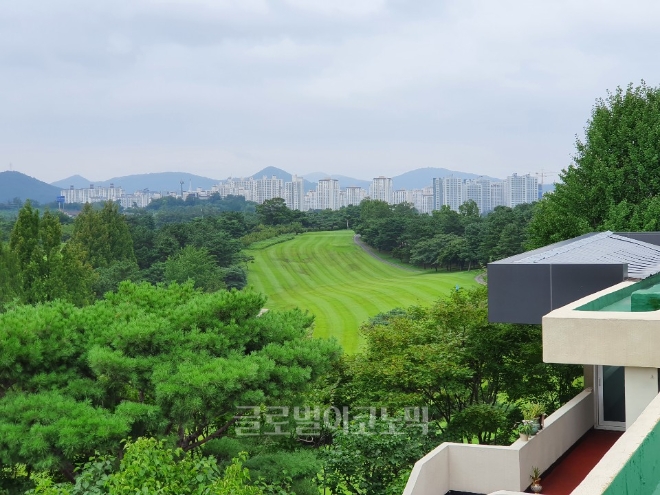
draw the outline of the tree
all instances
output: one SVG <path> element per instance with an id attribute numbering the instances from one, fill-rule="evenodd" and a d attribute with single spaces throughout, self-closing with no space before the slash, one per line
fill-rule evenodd
<path id="1" fill-rule="evenodd" d="M 243 468 L 244 456 L 233 459 L 232 463 L 222 472 L 215 458 L 192 453 L 187 455 L 180 449 L 167 448 L 165 442 L 150 438 L 139 438 L 134 441 L 127 441 L 120 462 L 113 456 L 96 456 L 84 465 L 81 473 L 75 483 L 63 483 L 57 484 L 48 476 L 37 476 L 35 489 L 27 494 L 60 495 L 74 495 L 97 494 L 156 493 L 164 495 L 209 495 L 213 494 L 252 495 L 262 495 L 263 491 L 255 486 L 250 486 L 250 476 L 248 470 Z"/>
<path id="2" fill-rule="evenodd" d="M 84 262 L 82 253 L 74 246 L 62 246 L 62 232 L 58 217 L 47 210 L 40 218 L 39 211 L 32 209 L 29 200 L 21 210 L 11 235 L 10 249 L 17 262 L 17 268 L 12 273 L 20 283 L 20 298 L 21 302 L 32 304 L 53 300 L 59 298 L 80 305 L 90 302 L 93 297 L 91 289 L 95 276 L 90 266 Z M 7 254 L 5 260 L 12 256 Z M 17 284 L 13 281 L 12 286 Z"/>
<path id="3" fill-rule="evenodd" d="M 30 201 L 27 201 L 19 212 L 16 222 L 10 236 L 10 250 L 17 256 L 21 270 L 25 270 L 32 258 L 33 252 L 39 243 L 39 211 L 33 209 Z"/>
<path id="4" fill-rule="evenodd" d="M 256 207 L 256 211 L 259 218 L 264 225 L 280 225 L 288 222 L 291 216 L 291 210 L 286 205 L 284 199 L 280 198 L 275 198 L 265 201 Z"/>
<path id="5" fill-rule="evenodd" d="M 569 372 L 564 368 L 542 363 L 540 326 L 507 325 L 489 323 L 487 313 L 487 288 L 479 288 L 453 290 L 447 299 L 440 301 L 430 308 L 410 308 L 404 316 L 395 315 L 385 324 L 369 324 L 362 327 L 366 342 L 365 352 L 348 359 L 350 385 L 359 405 L 387 406 L 395 409 L 410 406 L 428 406 L 430 425 L 447 439 L 484 443 L 506 443 L 511 437 L 511 429 L 516 419 L 516 401 L 533 398 L 546 403 L 551 410 L 578 391 L 571 385 L 581 371 L 579 367 L 571 367 Z"/>
<path id="6" fill-rule="evenodd" d="M 119 285 L 122 281 L 129 280 L 135 282 L 141 281 L 139 266 L 133 261 L 124 260 L 115 262 L 107 267 L 99 268 L 96 271 L 97 277 L 93 284 L 92 289 L 98 299 L 102 298 L 105 293 L 112 291 L 116 291 Z"/>
<path id="7" fill-rule="evenodd" d="M 22 297 L 22 287 L 18 256 L 4 243 L 0 242 L 0 311 L 2 313 L 4 304 L 16 299 L 20 301 Z"/>
<path id="8" fill-rule="evenodd" d="M 91 204 L 86 203 L 74 223 L 74 231 L 70 242 L 79 245 L 86 254 L 86 259 L 94 268 L 107 267 L 113 262 L 126 260 L 136 262 L 135 255 L 133 249 L 133 243 L 128 225 L 124 216 L 120 214 L 118 205 L 109 201 L 103 204 L 101 211 L 94 210 Z"/>
<path id="9" fill-rule="evenodd" d="M 597 100 L 585 130 L 584 140 L 577 139 L 574 163 L 560 173 L 561 183 L 557 184 L 554 193 L 544 196 L 535 210 L 530 227 L 529 248 L 542 246 L 588 232 L 603 230 L 611 226 L 621 230 L 655 228 L 655 222 L 634 222 L 635 218 L 641 219 L 651 200 L 660 194 L 660 88 L 649 87 L 643 82 L 638 86 L 628 85 L 625 90 L 619 87 L 613 92 L 608 92 L 606 98 Z"/>
<path id="10" fill-rule="evenodd" d="M 189 280 L 193 280 L 195 288 L 201 289 L 207 292 L 215 291 L 224 288 L 223 275 L 221 269 L 217 267 L 213 258 L 205 248 L 196 248 L 192 246 L 186 246 L 175 255 L 170 257 L 165 263 L 165 267 L 164 276 L 166 281 L 183 283 Z"/>
<path id="11" fill-rule="evenodd" d="M 324 473 L 324 485 L 331 489 L 333 493 L 348 493 L 358 495 L 393 495 L 402 493 L 413 464 L 437 445 L 438 439 L 434 434 L 427 435 L 420 426 L 424 424 L 405 425 L 401 418 L 390 418 L 397 421 L 387 421 L 380 417 L 370 417 L 367 415 L 357 418 L 335 432 L 332 445 L 325 447 L 321 452 L 325 462 Z"/>
<path id="12" fill-rule="evenodd" d="M 264 404 L 291 404 L 336 363 L 341 350 L 334 341 L 310 338 L 311 317 L 297 310 L 285 312 L 271 311 L 258 317 L 266 299 L 250 291 L 201 293 L 190 284 L 161 287 L 123 282 L 116 293 L 108 293 L 104 299 L 81 309 L 62 301 L 13 308 L 0 315 L 0 412 L 0 466 L 10 468 L 23 463 L 31 472 L 48 470 L 73 481 L 75 463 L 98 453 L 117 455 L 122 451 L 122 439 L 146 436 L 166 439 L 187 453 L 231 433 L 234 424 L 247 412 L 240 407 Z"/>

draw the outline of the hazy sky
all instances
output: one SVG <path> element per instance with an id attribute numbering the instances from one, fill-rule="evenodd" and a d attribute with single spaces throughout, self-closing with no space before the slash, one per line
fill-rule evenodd
<path id="1" fill-rule="evenodd" d="M 556 0 L 550 1 L 322 0 L 4 0 L 0 8 L 0 171 L 10 168 L 50 182 L 78 173 L 93 181 L 139 172 L 186 171 L 215 178 L 249 175 L 270 164 L 298 174 L 321 171 L 369 179 L 375 175 L 396 175 L 414 168 L 433 166 L 503 177 L 513 172 L 559 171 L 570 163 L 576 133 L 581 135 L 596 98 L 619 85 L 646 80 L 651 86 L 659 85 L 660 3 L 651 1 Z"/>

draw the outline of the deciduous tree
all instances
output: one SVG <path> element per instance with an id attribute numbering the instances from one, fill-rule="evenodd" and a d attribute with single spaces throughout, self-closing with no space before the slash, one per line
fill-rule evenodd
<path id="1" fill-rule="evenodd" d="M 606 97 L 596 101 L 586 127 L 584 139 L 577 139 L 574 163 L 560 173 L 561 182 L 557 184 L 554 193 L 546 195 L 539 203 L 530 226 L 529 247 L 538 247 L 592 231 L 598 231 L 613 227 L 619 230 L 635 230 L 656 229 L 655 221 L 641 221 L 651 201 L 660 194 L 660 88 L 652 88 L 643 82 L 638 86 L 629 85 L 624 89 L 619 87 L 613 92 L 608 92 Z"/>

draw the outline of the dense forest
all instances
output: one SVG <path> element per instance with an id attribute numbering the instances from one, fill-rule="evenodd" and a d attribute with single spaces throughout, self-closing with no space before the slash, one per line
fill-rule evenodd
<path id="1" fill-rule="evenodd" d="M 480 215 L 473 204 L 465 204 L 458 213 L 447 209 L 421 216 L 408 204 L 392 206 L 374 200 L 336 211 L 301 212 L 289 210 L 279 198 L 257 206 L 235 197 L 206 201 L 165 198 L 144 209 L 119 210 L 117 204 L 82 205 L 73 217 L 24 204 L 14 219 L 3 220 L 0 250 L 0 339 L 5 343 L 0 351 L 0 487 L 7 493 L 120 493 L 119 486 L 171 485 L 171 493 L 224 493 L 218 486 L 231 486 L 237 494 L 317 494 L 321 486 L 338 493 L 399 494 L 415 461 L 443 440 L 509 443 L 525 402 L 541 402 L 549 412 L 575 394 L 580 369 L 543 364 L 539 327 L 491 324 L 487 320 L 486 289 L 456 290 L 431 308 L 401 308 L 375 317 L 360 329 L 367 341 L 363 353 L 346 357 L 334 341 L 311 338 L 312 316 L 297 311 L 260 313 L 266 299 L 245 288 L 250 258 L 246 248 L 286 240 L 307 231 L 353 229 L 372 247 L 406 262 L 434 269 L 469 269 L 522 250 L 532 205 Z M 199 480 L 181 488 L 188 476 Z"/>

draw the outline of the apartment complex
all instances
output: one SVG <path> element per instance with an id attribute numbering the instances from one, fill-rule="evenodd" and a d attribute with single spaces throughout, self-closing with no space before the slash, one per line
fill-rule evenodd
<path id="1" fill-rule="evenodd" d="M 339 182 L 335 179 L 327 178 L 318 180 L 316 192 L 316 209 L 324 210 L 326 209 L 337 210 L 341 207 Z"/>
<path id="2" fill-rule="evenodd" d="M 420 189 L 395 189 L 392 178 L 381 176 L 372 179 L 368 192 L 360 186 L 350 186 L 342 189 L 338 179 L 324 178 L 318 181 L 315 189 L 306 191 L 303 177 L 295 175 L 287 182 L 275 176 L 256 178 L 228 178 L 215 185 L 209 190 L 182 191 L 159 193 L 146 190 L 127 194 L 119 187 L 95 187 L 61 190 L 65 203 L 79 203 L 108 201 L 118 201 L 124 207 L 144 207 L 154 199 L 160 198 L 163 194 L 184 199 L 192 195 L 200 199 L 205 199 L 216 193 L 222 197 L 233 196 L 242 196 L 248 201 L 259 203 L 276 198 L 282 198 L 290 209 L 304 211 L 322 209 L 337 210 L 342 207 L 359 204 L 366 198 L 383 201 L 391 204 L 410 203 L 420 212 L 428 214 L 446 205 L 456 212 L 465 201 L 474 201 L 481 213 L 487 213 L 499 205 L 513 207 L 519 204 L 536 201 L 539 196 L 537 179 L 529 175 L 514 174 L 502 182 L 482 178 L 466 180 L 453 176 L 433 179 L 432 184 Z"/>
<path id="3" fill-rule="evenodd" d="M 453 211 L 458 211 L 459 206 L 468 201 L 475 201 L 480 213 L 485 213 L 491 211 L 498 206 L 514 207 L 520 204 L 533 202 L 539 199 L 538 179 L 530 174 L 519 176 L 515 174 L 507 177 L 505 181 L 493 181 L 483 178 L 468 180 L 464 180 L 453 176 L 433 179 L 433 201 L 434 209 L 439 209 L 443 206 L 449 206 Z"/>
<path id="4" fill-rule="evenodd" d="M 373 179 L 370 188 L 369 195 L 370 199 L 383 201 L 392 204 L 393 202 L 393 184 L 392 179 L 382 176 Z"/>
<path id="5" fill-rule="evenodd" d="M 74 185 L 67 189 L 61 190 L 60 195 L 64 197 L 64 203 L 95 203 L 109 201 L 118 201 L 124 193 L 121 187 L 115 187 L 114 184 L 110 184 L 109 187 L 95 187 L 92 183 L 88 188 L 74 189 Z"/>
<path id="6" fill-rule="evenodd" d="M 304 179 L 293 174 L 291 182 L 286 182 L 284 186 L 284 197 L 286 205 L 289 209 L 296 210 L 304 210 L 305 193 L 304 186 Z"/>

